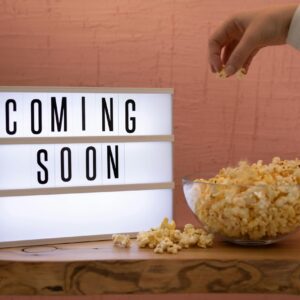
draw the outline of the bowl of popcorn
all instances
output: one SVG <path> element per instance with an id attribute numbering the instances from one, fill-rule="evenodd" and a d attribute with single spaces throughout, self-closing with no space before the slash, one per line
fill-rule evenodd
<path id="1" fill-rule="evenodd" d="M 238 166 L 223 168 L 214 176 L 206 179 L 190 176 L 183 178 L 183 190 L 188 205 L 197 217 L 204 228 L 224 240 L 242 245 L 266 245 L 280 241 L 296 231 L 300 225 L 300 160 L 282 160 L 276 156 L 269 165 L 260 160 L 255 163 L 251 164 L 246 161 L 240 161 Z"/>

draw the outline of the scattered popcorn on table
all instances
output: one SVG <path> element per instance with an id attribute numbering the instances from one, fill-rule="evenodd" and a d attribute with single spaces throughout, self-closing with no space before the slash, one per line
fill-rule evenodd
<path id="1" fill-rule="evenodd" d="M 213 238 L 214 238 L 213 234 L 203 234 L 201 235 L 200 235 L 198 240 L 197 245 L 199 248 L 204 248 L 211 247 L 213 244 Z"/>
<path id="2" fill-rule="evenodd" d="M 212 246 L 213 242 L 213 235 L 211 234 L 206 233 L 203 229 L 199 228 L 196 229 L 192 224 L 186 224 L 180 241 L 180 245 L 185 248 L 189 248 L 189 247 L 197 245 L 198 247 L 205 248 L 209 246 Z"/>
<path id="3" fill-rule="evenodd" d="M 174 243 L 169 239 L 171 238 L 166 237 L 164 238 L 160 241 L 158 243 L 154 250 L 155 253 L 164 253 L 168 248 L 172 247 Z"/>
<path id="4" fill-rule="evenodd" d="M 129 235 L 121 234 L 114 234 L 112 237 L 113 242 L 114 246 L 119 247 L 127 248 L 130 247 L 131 243 L 130 241 L 130 237 Z"/>
<path id="5" fill-rule="evenodd" d="M 203 248 L 207 247 L 212 246 L 213 239 L 213 235 L 207 233 L 202 229 L 196 229 L 193 225 L 189 224 L 185 225 L 183 232 L 177 229 L 174 221 L 168 222 L 168 218 L 164 218 L 159 228 L 153 228 L 149 231 L 143 232 L 138 233 L 137 238 L 138 247 L 143 248 L 147 247 L 153 249 L 155 253 L 170 253 L 175 254 L 183 248 L 187 248 L 197 246 Z"/>
<path id="6" fill-rule="evenodd" d="M 298 185 L 300 184 L 300 160 L 282 160 L 278 157 L 275 157 L 270 164 L 265 164 L 260 160 L 255 163 L 251 164 L 245 161 L 240 161 L 237 167 L 222 168 L 216 176 L 207 180 L 201 179 L 194 180 L 203 184 L 195 184 L 193 193 L 196 201 L 195 212 L 200 220 L 213 232 L 232 238 L 244 238 L 252 240 L 256 240 L 275 237 L 281 235 L 290 233 L 300 226 L 300 189 Z M 198 243 L 204 240 L 204 245 L 209 245 L 209 238 L 201 236 Z"/>
<path id="7" fill-rule="evenodd" d="M 173 254 L 177 254 L 182 248 L 180 245 L 173 243 L 173 245 L 172 245 L 167 248 L 167 252 Z"/>

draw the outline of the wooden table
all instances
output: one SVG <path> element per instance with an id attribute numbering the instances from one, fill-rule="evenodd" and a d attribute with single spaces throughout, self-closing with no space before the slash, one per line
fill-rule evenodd
<path id="1" fill-rule="evenodd" d="M 219 292 L 242 293 L 269 293 L 300 294 L 300 233 L 278 244 L 264 247 L 248 248 L 233 245 L 220 242 L 216 242 L 213 248 L 207 249 L 196 248 L 183 250 L 178 255 L 164 254 L 155 254 L 149 249 L 139 249 L 134 241 L 130 249 L 115 248 L 110 241 L 69 244 L 52 245 L 40 247 L 10 248 L 0 250 L 0 295 L 79 295 L 135 293 L 210 293 Z"/>

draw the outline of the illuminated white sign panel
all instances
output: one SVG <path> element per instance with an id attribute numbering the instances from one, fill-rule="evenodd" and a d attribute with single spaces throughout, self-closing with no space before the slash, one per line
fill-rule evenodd
<path id="1" fill-rule="evenodd" d="M 111 234 L 123 232 L 134 233 L 157 225 L 163 217 L 172 218 L 172 191 L 173 185 L 172 162 L 172 89 L 117 89 L 1 87 L 0 92 L 0 247 L 72 241 L 94 240 L 104 238 Z"/>

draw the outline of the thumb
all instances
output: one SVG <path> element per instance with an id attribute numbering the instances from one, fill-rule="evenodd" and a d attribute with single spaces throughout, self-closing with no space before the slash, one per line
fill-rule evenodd
<path id="1" fill-rule="evenodd" d="M 224 72 L 225 71 L 227 77 L 231 76 L 244 66 L 244 65 L 253 51 L 256 47 L 256 39 L 249 35 L 246 31 L 237 45 L 230 56 L 225 66 Z"/>

